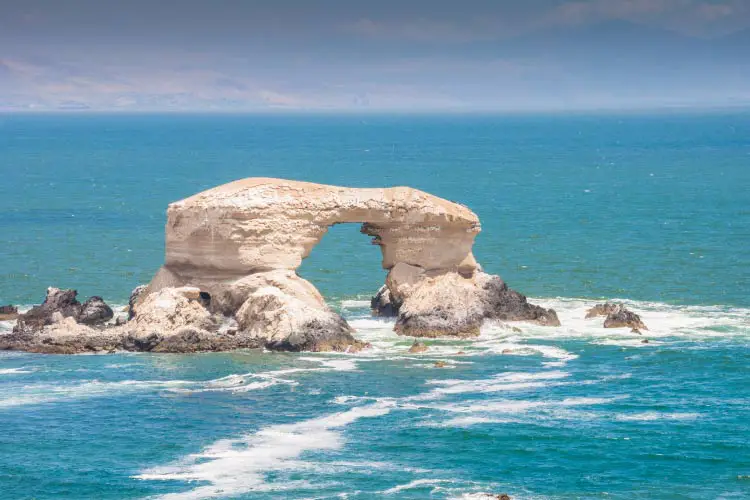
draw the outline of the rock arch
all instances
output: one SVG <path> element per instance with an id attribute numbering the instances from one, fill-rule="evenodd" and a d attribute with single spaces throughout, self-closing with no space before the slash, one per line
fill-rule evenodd
<path id="1" fill-rule="evenodd" d="M 558 324 L 556 313 L 528 304 L 524 296 L 507 288 L 499 277 L 483 274 L 471 251 L 481 227 L 478 217 L 467 207 L 409 187 L 357 189 L 270 178 L 248 178 L 210 189 L 169 205 L 167 213 L 165 263 L 150 284 L 145 297 L 166 288 L 193 286 L 209 294 L 213 311 L 236 318 L 240 329 L 276 348 L 341 349 L 353 342 L 348 324 L 328 308 L 315 287 L 295 273 L 297 269 L 334 223 L 361 223 L 361 229 L 382 250 L 382 267 L 390 272 L 377 298 L 386 310 L 398 315 L 396 332 L 413 336 L 476 335 L 484 319 L 528 320 L 546 324 Z"/>
<path id="2" fill-rule="evenodd" d="M 168 208 L 165 267 L 181 275 L 198 278 L 205 276 L 241 277 L 254 273 L 280 269 L 296 270 L 332 225 L 343 223 L 362 223 L 362 232 L 373 237 L 373 242 L 382 248 L 382 268 L 390 269 L 400 262 L 430 270 L 459 270 L 470 274 L 477 268 L 472 252 L 474 239 L 481 229 L 478 217 L 466 207 L 408 187 L 361 189 L 338 187 L 304 182 L 262 178 L 248 178 L 217 187 L 172 204 Z"/>
<path id="3" fill-rule="evenodd" d="M 251 178 L 219 186 L 168 206 L 165 262 L 147 287 L 138 287 L 131 296 L 128 322 L 102 326 L 98 316 L 93 326 L 81 320 L 75 291 L 49 290 L 45 304 L 20 317 L 12 333 L 0 339 L 0 349 L 19 349 L 40 352 L 68 352 L 126 350 L 165 352 L 214 351 L 263 346 L 271 349 L 300 351 L 349 350 L 363 348 L 346 320 L 329 308 L 314 285 L 296 274 L 296 269 L 334 223 L 358 223 L 382 250 L 382 266 L 388 270 L 386 282 L 372 302 L 377 313 L 397 316 L 395 331 L 400 334 L 414 336 L 476 336 L 484 320 L 523 320 L 551 326 L 560 324 L 554 311 L 530 304 L 523 295 L 508 288 L 501 278 L 484 273 L 473 258 L 472 247 L 480 228 L 478 217 L 466 207 L 411 188 L 356 189 L 266 178 Z"/>

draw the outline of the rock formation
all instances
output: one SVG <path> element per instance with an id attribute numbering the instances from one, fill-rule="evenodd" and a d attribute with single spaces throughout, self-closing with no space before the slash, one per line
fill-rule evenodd
<path id="1" fill-rule="evenodd" d="M 44 301 L 40 306 L 36 306 L 24 314 L 19 315 L 17 324 L 14 329 L 19 330 L 25 329 L 34 331 L 39 330 L 46 326 L 61 322 L 64 318 L 72 318 L 73 322 L 89 325 L 101 325 L 113 318 L 113 310 L 99 297 L 92 297 L 83 304 L 77 301 L 77 290 L 65 290 L 49 287 Z"/>
<path id="2" fill-rule="evenodd" d="M 648 327 L 644 324 L 639 315 L 623 307 L 610 313 L 606 318 L 604 322 L 604 328 L 618 328 L 627 327 L 640 332 L 642 330 L 648 330 Z"/>
<path id="3" fill-rule="evenodd" d="M 389 289 L 387 285 L 383 285 L 371 299 L 371 310 L 373 315 L 381 317 L 394 317 L 398 316 L 399 309 L 401 304 L 393 300 Z"/>
<path id="4" fill-rule="evenodd" d="M 428 347 L 423 343 L 415 341 L 409 349 L 408 352 L 412 354 L 422 353 L 427 351 Z"/>
<path id="5" fill-rule="evenodd" d="M 81 305 L 77 299 L 77 290 L 63 290 L 52 287 L 47 290 L 47 294 L 43 303 L 18 316 L 17 322 L 11 334 L 0 336 L 0 349 L 13 349 L 34 352 L 59 353 L 72 353 L 90 351 L 112 350 L 119 346 L 119 336 L 115 333 L 105 332 L 103 324 L 113 317 L 113 312 L 100 297 L 92 297 Z"/>
<path id="6" fill-rule="evenodd" d="M 80 313 L 76 319 L 78 323 L 89 325 L 103 324 L 112 319 L 114 316 L 112 309 L 107 305 L 101 297 L 95 296 L 88 299 L 81 307 Z"/>
<path id="7" fill-rule="evenodd" d="M 649 330 L 643 322 L 638 314 L 634 313 L 628 309 L 623 304 L 608 302 L 603 304 L 597 304 L 586 312 L 586 319 L 602 316 L 606 316 L 604 323 L 604 328 L 617 328 L 628 327 L 632 329 L 633 333 L 641 333 L 641 330 Z"/>
<path id="8" fill-rule="evenodd" d="M 595 318 L 601 316 L 606 316 L 618 308 L 622 305 L 610 302 L 607 302 L 603 304 L 597 304 L 588 310 L 586 314 L 585 319 Z"/>
<path id="9" fill-rule="evenodd" d="M 501 278 L 483 273 L 472 255 L 473 240 L 480 231 L 479 217 L 466 207 L 411 188 L 358 189 L 265 178 L 250 178 L 220 186 L 171 204 L 167 211 L 165 263 L 147 287 L 134 290 L 128 305 L 129 321 L 106 333 L 121 338 L 120 349 L 185 352 L 253 347 L 286 350 L 356 350 L 365 346 L 352 336 L 353 331 L 343 318 L 328 307 L 316 287 L 296 274 L 296 269 L 334 223 L 361 223 L 361 232 L 372 237 L 372 243 L 381 247 L 383 268 L 389 270 L 385 285 L 371 303 L 377 315 L 396 317 L 395 332 L 413 337 L 474 336 L 485 320 L 530 321 L 542 325 L 560 325 L 555 312 L 529 304 L 524 296 L 508 288 Z M 50 299 L 62 301 L 55 308 L 63 318 L 71 317 L 83 339 L 94 332 L 83 329 L 112 317 L 98 297 L 79 305 L 74 296 Z M 40 321 L 47 326 L 46 300 L 41 312 L 19 322 Z"/>
<path id="10" fill-rule="evenodd" d="M 0 306 L 0 321 L 9 321 L 16 320 L 18 316 L 18 308 L 12 305 L 8 305 L 4 306 Z"/>

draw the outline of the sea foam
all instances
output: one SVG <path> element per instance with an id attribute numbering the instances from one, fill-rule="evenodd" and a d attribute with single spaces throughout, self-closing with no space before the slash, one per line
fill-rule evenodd
<path id="1" fill-rule="evenodd" d="M 224 496 L 235 496 L 251 491 L 274 490 L 277 486 L 266 484 L 263 474 L 277 470 L 304 468 L 305 464 L 297 460 L 304 451 L 319 450 L 336 450 L 345 443 L 339 430 L 362 418 L 372 418 L 384 415 L 391 412 L 392 404 L 379 402 L 369 405 L 356 407 L 349 410 L 291 424 L 274 425 L 237 439 L 225 439 L 216 442 L 197 453 L 168 466 L 149 469 L 134 477 L 144 480 L 167 480 L 200 481 L 210 483 L 185 492 L 168 494 L 158 497 L 164 500 L 194 500 Z"/>

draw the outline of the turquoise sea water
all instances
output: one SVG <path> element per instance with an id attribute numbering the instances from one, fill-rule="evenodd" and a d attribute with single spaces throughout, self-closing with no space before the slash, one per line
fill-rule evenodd
<path id="1" fill-rule="evenodd" d="M 388 322 L 368 317 L 367 299 L 384 281 L 379 252 L 354 224 L 334 227 L 300 269 L 374 346 L 359 356 L 249 352 L 185 356 L 136 354 L 61 357 L 0 352 L 0 499 L 403 498 L 480 498 L 484 492 L 506 492 L 515 498 L 663 498 L 667 499 L 750 498 L 750 113 L 683 114 L 664 115 L 436 116 L 186 116 L 0 115 L 0 303 L 31 304 L 42 300 L 46 286 L 75 287 L 84 297 L 95 294 L 122 305 L 135 285 L 148 281 L 163 259 L 164 214 L 167 203 L 221 183 L 248 176 L 273 176 L 360 187 L 408 185 L 469 205 L 483 220 L 475 254 L 486 270 L 502 275 L 513 287 L 558 310 L 562 328 L 520 325 L 521 334 L 495 325 L 473 341 L 434 341 L 425 355 L 408 355 L 411 340 L 395 337 Z M 583 320 L 586 308 L 600 298 L 624 298 L 649 326 L 648 344 L 626 330 L 603 330 L 600 320 Z"/>

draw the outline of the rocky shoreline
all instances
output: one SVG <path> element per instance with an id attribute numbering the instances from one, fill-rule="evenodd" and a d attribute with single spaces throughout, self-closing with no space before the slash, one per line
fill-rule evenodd
<path id="1" fill-rule="evenodd" d="M 480 230 L 479 218 L 464 206 L 409 188 L 357 189 L 281 180 L 252 178 L 220 186 L 168 206 L 165 263 L 148 285 L 136 288 L 130 296 L 127 319 L 114 318 L 113 310 L 98 296 L 79 303 L 76 290 L 49 289 L 43 303 L 22 314 L 10 306 L 0 309 L 2 317 L 17 320 L 12 333 L 0 336 L 0 349 L 48 353 L 112 352 L 117 350 L 184 353 L 255 348 L 289 351 L 328 351 L 355 352 L 368 346 L 355 338 L 348 322 L 328 306 L 314 285 L 297 275 L 296 269 L 334 223 L 362 223 L 362 232 L 373 237 L 372 243 L 381 247 L 387 280 L 371 301 L 374 316 L 396 317 L 395 333 L 412 337 L 474 337 L 485 321 L 523 321 L 545 326 L 560 326 L 556 311 L 530 304 L 525 296 L 509 288 L 500 277 L 484 273 L 472 254 L 473 241 Z M 638 317 L 620 305 L 604 304 L 592 310 L 591 315 L 606 315 L 605 326 L 646 329 Z"/>

